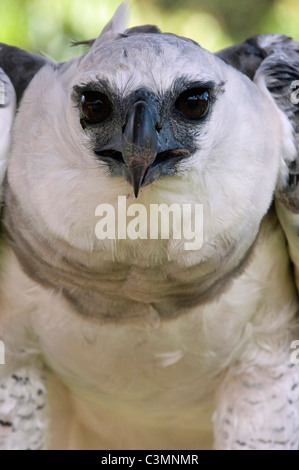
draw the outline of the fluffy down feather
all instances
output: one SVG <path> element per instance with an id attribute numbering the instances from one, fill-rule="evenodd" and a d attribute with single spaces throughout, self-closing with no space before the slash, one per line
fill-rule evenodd
<path id="1" fill-rule="evenodd" d="M 2 448 L 97 449 L 196 449 L 213 447 L 224 449 L 298 449 L 298 369 L 290 364 L 289 346 L 295 337 L 298 300 L 285 238 L 273 204 L 274 192 L 286 190 L 289 170 L 297 157 L 291 117 L 271 87 L 268 76 L 272 45 L 279 43 L 279 37 L 265 36 L 240 47 L 221 53 L 216 57 L 193 42 L 148 26 L 125 32 L 122 6 L 85 55 L 62 65 L 30 58 L 35 64 L 28 76 L 13 129 L 13 143 L 9 158 L 3 220 L 7 232 L 2 244 L 0 299 L 0 338 L 5 342 L 6 364 L 0 367 L 0 444 Z M 158 121 L 155 129 L 160 135 L 159 145 L 166 145 L 165 131 L 178 145 L 184 143 L 189 155 L 151 184 L 141 188 L 138 200 L 147 210 L 150 204 L 201 203 L 204 208 L 204 243 L 200 250 L 185 252 L 183 240 L 142 240 L 99 240 L 94 236 L 96 206 L 102 202 L 117 206 L 118 196 L 125 196 L 129 207 L 135 203 L 132 186 L 120 175 L 125 169 L 122 160 L 110 164 L 96 157 L 111 142 L 120 149 L 126 118 L 136 100 L 145 101 Z M 187 88 L 210 85 L 208 116 L 195 124 L 178 114 L 175 101 Z M 107 94 L 114 112 L 102 125 L 84 126 L 79 96 L 91 87 Z M 293 261 L 297 258 L 296 240 L 290 248 Z M 282 224 L 289 239 L 291 223 Z M 48 392 L 49 427 L 45 397 Z"/>

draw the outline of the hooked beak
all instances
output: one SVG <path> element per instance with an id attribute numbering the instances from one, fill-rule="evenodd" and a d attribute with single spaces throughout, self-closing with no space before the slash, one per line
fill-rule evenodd
<path id="1" fill-rule="evenodd" d="M 159 144 L 158 133 L 155 122 L 148 104 L 144 101 L 139 101 L 134 104 L 128 115 L 123 136 L 123 158 L 129 170 L 129 175 L 136 199 L 143 182 L 147 171 L 155 160 L 159 149 Z"/>
<path id="2" fill-rule="evenodd" d="M 141 187 L 150 184 L 161 176 L 168 176 L 176 174 L 176 163 L 189 156 L 193 153 L 193 148 L 188 148 L 177 140 L 173 134 L 172 130 L 167 122 L 163 126 L 157 122 L 158 113 L 154 106 L 146 101 L 140 98 L 130 108 L 126 117 L 126 122 L 121 132 L 115 133 L 110 141 L 104 147 L 95 149 L 95 154 L 109 165 L 110 170 L 112 174 L 124 177 L 133 187 L 135 197 L 137 198 Z"/>

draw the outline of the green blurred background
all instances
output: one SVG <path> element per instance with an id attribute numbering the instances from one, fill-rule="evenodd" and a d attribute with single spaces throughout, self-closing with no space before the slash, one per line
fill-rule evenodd
<path id="1" fill-rule="evenodd" d="M 130 26 L 147 23 L 157 24 L 162 30 L 171 32 L 193 38 L 206 48 L 212 51 L 222 48 L 244 39 L 250 35 L 258 33 L 275 32 L 287 34 L 299 40 L 299 0 L 156 0 L 129 0 L 131 12 Z M 79 40 L 95 37 L 110 18 L 121 0 L 0 0 L 0 42 L 4 42 L 37 52 L 42 52 L 51 56 L 57 60 L 64 60 L 81 51 L 69 47 L 71 40 Z"/>

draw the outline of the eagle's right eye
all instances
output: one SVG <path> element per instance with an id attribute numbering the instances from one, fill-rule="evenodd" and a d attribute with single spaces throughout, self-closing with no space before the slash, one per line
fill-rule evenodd
<path id="1" fill-rule="evenodd" d="M 199 88 L 194 88 L 187 90 L 180 95 L 176 101 L 175 106 L 180 112 L 183 116 L 190 120 L 198 120 L 206 115 L 209 107 L 209 92 L 207 89 Z"/>
<path id="2" fill-rule="evenodd" d="M 111 104 L 109 100 L 106 95 L 100 92 L 94 91 L 87 91 L 82 93 L 81 100 L 81 106 L 84 117 L 87 122 L 94 124 L 103 122 L 107 118 L 108 118 L 111 113 L 112 109 Z"/>

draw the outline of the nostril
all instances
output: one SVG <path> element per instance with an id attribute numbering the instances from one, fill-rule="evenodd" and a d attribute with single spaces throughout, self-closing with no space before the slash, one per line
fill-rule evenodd
<path id="1" fill-rule="evenodd" d="M 156 129 L 158 133 L 162 130 L 162 127 L 160 123 L 158 122 L 157 121 L 155 125 L 155 129 Z"/>
<path id="2" fill-rule="evenodd" d="M 124 122 L 122 128 L 122 133 L 124 133 L 126 128 L 126 124 L 128 123 Z"/>
<path id="3" fill-rule="evenodd" d="M 158 153 L 153 165 L 155 165 L 168 161 L 173 160 L 177 160 L 185 158 L 190 156 L 191 151 L 184 149 L 171 149 L 166 151 Z"/>
<path id="4" fill-rule="evenodd" d="M 113 149 L 105 149 L 107 150 L 103 150 L 95 151 L 96 155 L 97 155 L 103 159 L 107 158 L 108 159 L 112 159 L 120 163 L 124 163 L 123 157 L 122 153 Z"/>

